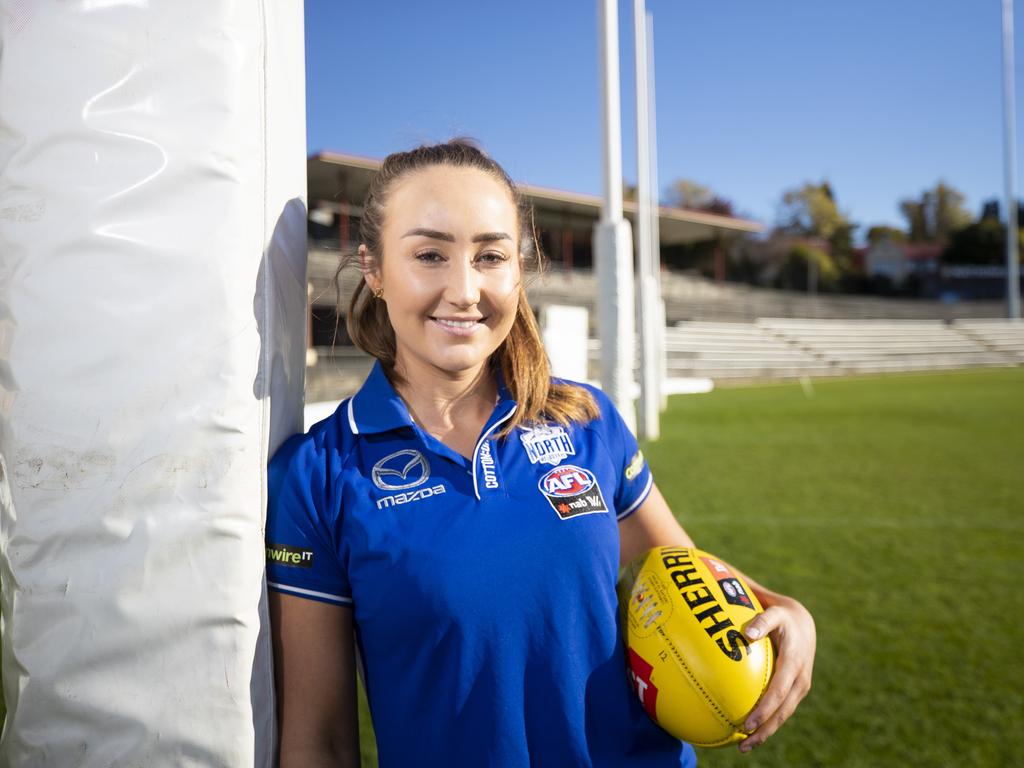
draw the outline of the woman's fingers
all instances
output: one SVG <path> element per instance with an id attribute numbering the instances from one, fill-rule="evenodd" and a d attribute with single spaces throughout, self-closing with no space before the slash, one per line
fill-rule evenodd
<path id="1" fill-rule="evenodd" d="M 816 641 L 813 619 L 803 606 L 795 601 L 772 605 L 747 625 L 745 633 L 752 640 L 771 634 L 777 653 L 776 668 L 769 686 L 761 700 L 747 718 L 744 729 L 752 734 L 741 743 L 740 750 L 746 752 L 761 744 L 776 731 L 781 724 L 792 715 L 800 701 L 805 697 L 810 688 Z"/>
<path id="2" fill-rule="evenodd" d="M 801 685 L 796 685 L 789 689 L 788 694 L 782 703 L 768 718 L 763 724 L 746 739 L 741 742 L 738 749 L 742 752 L 748 752 L 762 744 L 777 731 L 780 726 L 794 713 L 799 703 L 805 696 L 808 689 Z"/>
<path id="3" fill-rule="evenodd" d="M 757 639 L 773 632 L 777 633 L 776 645 L 778 656 L 775 669 L 768 687 L 755 708 L 748 716 L 743 729 L 750 733 L 756 730 L 771 717 L 787 698 L 800 669 L 800 661 L 786 654 L 784 639 L 777 636 L 786 615 L 781 607 L 773 606 L 760 615 L 746 627 L 745 632 L 750 639 Z"/>

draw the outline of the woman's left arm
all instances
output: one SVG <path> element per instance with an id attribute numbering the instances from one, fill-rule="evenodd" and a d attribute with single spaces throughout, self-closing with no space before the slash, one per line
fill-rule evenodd
<path id="1" fill-rule="evenodd" d="M 748 717 L 744 728 L 751 735 L 739 744 L 740 751 L 747 752 L 763 743 L 790 717 L 810 689 L 816 642 L 816 633 L 813 619 L 805 607 L 793 598 L 768 590 L 745 575 L 741 574 L 764 608 L 764 612 L 749 623 L 744 631 L 751 640 L 770 635 L 776 650 L 777 661 L 771 682 L 758 704 Z M 696 546 L 673 515 L 656 484 L 646 499 L 636 511 L 619 523 L 620 543 L 620 563 L 625 565 L 642 552 L 657 546 Z"/>

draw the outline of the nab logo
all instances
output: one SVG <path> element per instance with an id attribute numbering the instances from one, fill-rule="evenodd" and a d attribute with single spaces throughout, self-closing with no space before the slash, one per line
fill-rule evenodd
<path id="1" fill-rule="evenodd" d="M 574 496 L 585 493 L 596 485 L 596 477 L 588 470 L 571 465 L 565 465 L 551 470 L 543 476 L 539 482 L 539 488 L 547 496 L 561 497 Z"/>
<path id="2" fill-rule="evenodd" d="M 391 454 L 377 462 L 372 469 L 371 476 L 376 488 L 387 491 L 395 491 L 413 488 L 423 484 L 429 479 L 430 471 L 429 463 L 424 455 L 418 451 L 410 449 L 406 449 Z"/>

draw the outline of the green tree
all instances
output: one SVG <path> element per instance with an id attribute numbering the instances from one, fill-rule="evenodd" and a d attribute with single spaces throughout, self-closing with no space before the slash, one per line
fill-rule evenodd
<path id="1" fill-rule="evenodd" d="M 778 230 L 783 234 L 791 237 L 820 239 L 827 243 L 826 254 L 829 258 L 831 267 L 835 268 L 840 276 L 848 274 L 852 268 L 853 235 L 856 225 L 839 208 L 836 195 L 830 183 L 824 179 L 820 184 L 808 183 L 784 192 L 778 214 Z M 832 287 L 835 281 L 824 277 L 831 269 L 826 269 L 820 273 L 822 287 Z"/>
<path id="2" fill-rule="evenodd" d="M 700 211 L 729 216 L 734 216 L 734 206 L 732 201 L 717 194 L 709 187 L 688 179 L 678 179 L 670 185 L 667 203 L 672 206 L 683 209 Z"/>
<path id="3" fill-rule="evenodd" d="M 844 240 L 850 237 L 854 226 L 847 216 L 839 210 L 833 189 L 826 180 L 819 184 L 805 183 L 801 186 L 784 192 L 779 210 L 778 221 L 779 227 L 788 234 L 809 237 L 817 237 L 827 240 L 831 243 L 837 238 Z"/>
<path id="4" fill-rule="evenodd" d="M 833 290 L 841 274 L 840 267 L 829 253 L 811 243 L 798 241 L 792 243 L 786 252 L 775 281 L 777 287 L 794 290 L 807 290 L 816 291 L 820 289 Z"/>
<path id="5" fill-rule="evenodd" d="M 1005 261 L 1006 227 L 998 218 L 986 217 L 953 233 L 949 245 L 942 254 L 943 263 L 952 264 L 1003 265 Z M 1018 250 L 1024 243 L 1024 230 L 1018 230 Z"/>
<path id="6" fill-rule="evenodd" d="M 712 190 L 708 187 L 688 179 L 678 179 L 670 185 L 668 201 L 671 206 L 687 209 L 699 210 L 712 201 L 715 196 Z"/>
<path id="7" fill-rule="evenodd" d="M 907 231 L 911 242 L 935 242 L 948 244 L 956 231 L 970 224 L 972 219 L 970 213 L 964 207 L 964 197 L 959 191 L 940 180 L 934 188 L 924 190 L 918 198 L 908 198 L 900 201 L 900 209 L 907 222 Z"/>
<path id="8" fill-rule="evenodd" d="M 867 240 L 870 245 L 875 245 L 885 241 L 889 241 L 897 244 L 906 242 L 907 238 L 906 234 L 903 230 L 893 227 L 885 225 L 876 225 L 868 229 L 867 234 Z"/>

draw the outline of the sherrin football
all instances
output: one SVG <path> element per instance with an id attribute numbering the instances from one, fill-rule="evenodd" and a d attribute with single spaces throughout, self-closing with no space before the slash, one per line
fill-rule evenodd
<path id="1" fill-rule="evenodd" d="M 742 631 L 763 608 L 738 574 L 725 562 L 701 550 L 682 547 L 658 547 L 638 556 L 621 572 L 618 590 L 630 682 L 649 716 L 667 732 L 698 747 L 722 747 L 745 738 L 742 725 L 770 683 L 775 653 L 768 637 L 750 642 Z"/>

